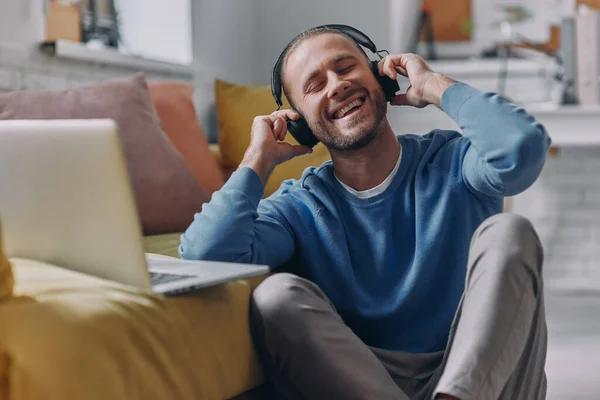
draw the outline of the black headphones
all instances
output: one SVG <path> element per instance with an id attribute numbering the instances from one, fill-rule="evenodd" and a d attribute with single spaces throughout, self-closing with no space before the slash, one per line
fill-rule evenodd
<path id="1" fill-rule="evenodd" d="M 383 58 L 380 53 L 384 52 L 389 54 L 388 50 L 378 50 L 376 46 L 368 36 L 362 32 L 348 25 L 333 24 L 319 26 L 313 29 L 330 29 L 339 31 L 349 36 L 360 45 L 370 50 L 373 54 L 377 54 L 380 60 Z M 299 112 L 300 118 L 296 120 L 288 120 L 287 123 L 288 130 L 299 144 L 313 148 L 319 141 L 309 127 L 307 121 Z M 278 110 L 284 105 L 281 98 L 282 92 L 282 86 L 280 73 L 283 60 L 288 49 L 293 42 L 293 39 L 285 48 L 278 58 L 272 69 L 271 89 L 273 96 L 278 106 Z M 400 89 L 397 81 L 390 78 L 386 75 L 380 76 L 378 70 L 378 61 L 371 61 L 372 70 L 383 89 L 386 101 L 391 101 Z"/>

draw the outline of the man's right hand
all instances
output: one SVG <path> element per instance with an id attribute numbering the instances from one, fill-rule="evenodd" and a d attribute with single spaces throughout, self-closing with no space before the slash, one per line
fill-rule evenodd
<path id="1" fill-rule="evenodd" d="M 252 127 L 250 144 L 244 156 L 243 160 L 240 164 L 240 168 L 244 167 L 248 167 L 254 170 L 265 185 L 273 170 L 276 166 L 297 156 L 304 155 L 313 151 L 308 147 L 300 145 L 293 145 L 283 142 L 287 133 L 287 119 L 291 119 L 295 120 L 299 118 L 299 114 L 292 110 L 278 110 L 267 116 L 261 116 L 255 117 Z"/>

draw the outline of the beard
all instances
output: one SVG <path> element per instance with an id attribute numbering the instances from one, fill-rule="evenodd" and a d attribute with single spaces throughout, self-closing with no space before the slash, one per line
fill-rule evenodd
<path id="1" fill-rule="evenodd" d="M 384 119 L 387 112 L 387 106 L 383 90 L 379 87 L 375 92 L 369 94 L 370 99 L 374 99 L 375 115 L 371 116 L 362 115 L 355 117 L 344 127 L 344 131 L 357 131 L 350 134 L 341 132 L 339 128 L 330 121 L 324 121 L 323 119 L 307 121 L 309 126 L 317 138 L 330 150 L 345 151 L 357 150 L 366 146 L 381 133 L 384 123 Z"/>

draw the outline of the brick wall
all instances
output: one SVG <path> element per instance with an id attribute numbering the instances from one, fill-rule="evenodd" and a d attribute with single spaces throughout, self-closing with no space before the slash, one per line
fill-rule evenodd
<path id="1" fill-rule="evenodd" d="M 62 89 L 71 88 L 111 78 L 130 75 L 138 71 L 129 68 L 94 64 L 94 63 L 65 60 L 43 54 L 34 47 L 1 45 L 0 50 L 0 90 L 4 91 L 28 89 Z M 186 79 L 188 78 L 167 73 L 148 72 L 148 79 Z"/>
<path id="2" fill-rule="evenodd" d="M 550 156 L 540 178 L 530 189 L 513 199 L 512 210 L 531 219 L 539 234 L 545 250 L 545 269 L 546 287 L 550 289 L 579 291 L 586 290 L 600 290 L 600 178 L 600 146 L 590 148 L 568 148 L 560 149 L 557 155 Z"/>

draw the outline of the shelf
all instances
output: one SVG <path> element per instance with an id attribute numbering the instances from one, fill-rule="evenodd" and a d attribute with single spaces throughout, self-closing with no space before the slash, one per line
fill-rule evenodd
<path id="1" fill-rule="evenodd" d="M 190 66 L 183 65 L 172 63 L 150 60 L 125 54 L 113 49 L 101 49 L 89 48 L 85 44 L 71 41 L 61 40 L 41 43 L 40 48 L 46 54 L 60 58 L 108 65 L 149 72 L 154 72 L 175 75 L 184 77 L 193 78 L 194 74 L 194 69 Z"/>
<path id="2" fill-rule="evenodd" d="M 467 77 L 471 78 L 478 77 L 497 77 L 502 68 L 505 61 L 499 58 L 491 58 L 487 59 L 481 58 L 469 58 L 471 59 L 451 60 L 428 61 L 428 64 L 434 71 L 442 73 L 451 77 Z M 519 58 L 509 58 L 507 66 L 507 71 L 510 76 L 539 76 L 544 67 L 538 62 L 531 60 Z"/>
<path id="3" fill-rule="evenodd" d="M 546 127 L 552 139 L 554 146 L 600 146 L 600 105 L 580 106 L 573 105 L 542 107 L 533 105 L 525 108 L 530 113 Z"/>
<path id="4" fill-rule="evenodd" d="M 547 130 L 552 140 L 553 146 L 562 147 L 600 146 L 600 106 L 563 106 L 532 103 L 524 106 L 525 110 L 534 116 Z M 428 106 L 422 109 L 417 109 L 410 107 L 388 107 L 388 119 L 396 134 L 405 133 L 423 134 L 435 129 L 447 129 L 460 130 L 454 121 L 442 111 L 433 106 Z"/>

